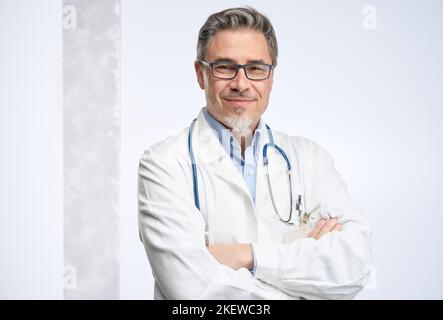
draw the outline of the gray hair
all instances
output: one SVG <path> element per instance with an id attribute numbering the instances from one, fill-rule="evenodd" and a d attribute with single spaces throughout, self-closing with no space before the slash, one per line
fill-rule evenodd
<path id="1" fill-rule="evenodd" d="M 261 32 L 264 36 L 267 42 L 273 65 L 277 65 L 278 48 L 276 36 L 272 25 L 269 19 L 252 7 L 247 6 L 245 7 L 231 8 L 212 14 L 207 20 L 201 28 L 198 35 L 197 50 L 197 60 L 203 60 L 210 39 L 219 31 L 231 29 L 249 28 Z"/>

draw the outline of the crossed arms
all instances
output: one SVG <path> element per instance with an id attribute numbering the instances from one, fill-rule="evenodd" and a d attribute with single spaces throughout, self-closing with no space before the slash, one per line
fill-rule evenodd
<path id="1" fill-rule="evenodd" d="M 146 151 L 140 162 L 139 175 L 139 227 L 144 246 L 156 281 L 164 296 L 169 299 L 296 299 L 301 296 L 313 299 L 335 299 L 352 298 L 362 289 L 370 273 L 370 247 L 369 243 L 370 231 L 361 219 L 361 214 L 353 208 L 345 187 L 327 155 L 320 153 L 318 163 L 319 168 L 318 191 L 319 198 L 326 199 L 331 207 L 339 207 L 347 214 L 337 219 L 319 222 L 309 238 L 298 240 L 290 244 L 254 243 L 254 250 L 257 260 L 257 269 L 254 277 L 251 273 L 253 262 L 251 244 L 216 244 L 206 247 L 204 241 L 205 222 L 194 205 L 191 196 L 182 190 L 189 190 L 189 178 L 184 161 L 176 155 L 156 148 L 162 148 L 158 146 Z"/>

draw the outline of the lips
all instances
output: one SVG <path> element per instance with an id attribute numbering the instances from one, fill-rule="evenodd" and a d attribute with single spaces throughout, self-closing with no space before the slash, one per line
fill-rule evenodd
<path id="1" fill-rule="evenodd" d="M 228 99 L 230 98 L 225 98 L 226 101 L 230 104 L 232 104 L 238 106 L 245 106 L 254 101 L 253 99 L 236 98 Z"/>

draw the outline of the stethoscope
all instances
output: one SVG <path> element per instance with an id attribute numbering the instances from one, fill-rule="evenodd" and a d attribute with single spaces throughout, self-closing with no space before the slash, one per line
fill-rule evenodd
<path id="1" fill-rule="evenodd" d="M 293 203 L 292 180 L 291 176 L 292 174 L 292 168 L 290 160 L 282 148 L 275 144 L 272 132 L 269 126 L 266 124 L 270 142 L 265 144 L 263 147 L 263 161 L 269 194 L 276 215 L 283 223 L 291 225 L 296 222 L 291 221 L 293 210 Z M 272 190 L 272 187 L 270 179 L 269 170 L 268 148 L 274 148 L 281 156 L 285 160 L 289 184 L 290 202 L 290 210 L 288 219 L 283 219 L 277 207 Z M 193 180 L 193 187 L 194 203 L 197 209 L 200 210 L 199 191 L 197 169 L 192 144 L 192 136 L 196 120 L 194 118 L 190 126 L 188 137 L 188 149 L 191 161 Z M 295 210 L 298 212 L 299 221 L 299 225 L 306 224 L 310 217 L 310 214 L 306 213 L 302 214 L 302 195 L 298 194 Z"/>

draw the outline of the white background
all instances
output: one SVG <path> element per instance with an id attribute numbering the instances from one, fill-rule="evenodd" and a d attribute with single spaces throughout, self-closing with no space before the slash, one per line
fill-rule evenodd
<path id="1" fill-rule="evenodd" d="M 442 197 L 443 130 L 441 124 L 443 117 L 443 36 L 443 4 L 439 1 L 418 1 L 251 1 L 247 3 L 268 15 L 274 25 L 279 43 L 280 53 L 270 105 L 263 118 L 273 129 L 307 137 L 319 143 L 329 151 L 348 186 L 355 203 L 365 214 L 373 229 L 374 262 L 377 274 L 376 288 L 363 291 L 358 298 L 402 299 L 415 298 L 443 298 L 443 255 L 442 240 L 443 211 L 439 202 Z M 61 4 L 57 1 L 0 1 L 0 298 L 62 298 L 63 233 L 62 164 Z M 193 69 L 197 32 L 209 14 L 224 8 L 246 4 L 238 1 L 162 1 L 124 0 L 121 6 L 121 107 L 120 264 L 120 298 L 152 299 L 153 282 L 146 256 L 138 237 L 136 189 L 138 161 L 144 149 L 172 132 L 187 126 L 204 104 L 204 94 L 198 88 Z M 367 3 L 377 7 L 377 29 L 369 31 L 362 28 L 363 8 Z"/>

